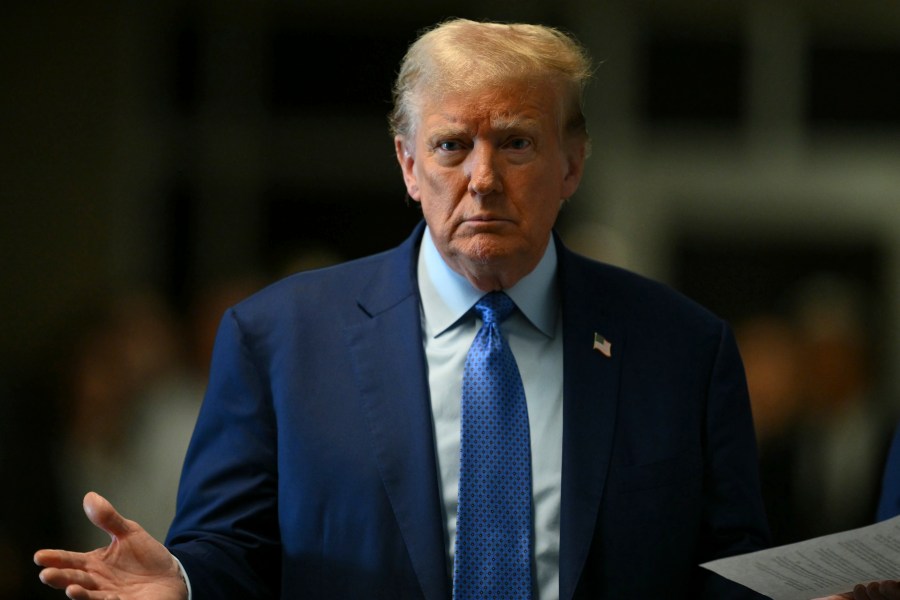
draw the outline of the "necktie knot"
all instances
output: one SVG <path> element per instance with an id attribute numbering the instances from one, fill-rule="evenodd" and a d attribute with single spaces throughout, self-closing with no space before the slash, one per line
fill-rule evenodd
<path id="1" fill-rule="evenodd" d="M 498 324 L 502 322 L 511 315 L 516 306 L 510 297 L 503 292 L 490 292 L 482 297 L 475 305 L 475 309 L 479 312 L 485 325 Z"/>

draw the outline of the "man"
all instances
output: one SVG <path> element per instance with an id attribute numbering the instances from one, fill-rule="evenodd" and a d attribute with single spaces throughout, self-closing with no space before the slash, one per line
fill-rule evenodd
<path id="1" fill-rule="evenodd" d="M 425 221 L 401 247 L 382 254 L 284 280 L 228 311 L 220 328 L 206 398 L 185 464 L 176 518 L 164 548 L 93 493 L 84 499 L 89 518 L 113 536 L 111 547 L 86 554 L 39 551 L 42 580 L 76 598 L 186 598 L 181 568 L 196 598 L 466 598 L 471 580 L 489 579 L 489 598 L 751 598 L 757 596 L 696 566 L 706 560 L 762 548 L 768 540 L 757 479 L 755 445 L 743 372 L 730 330 L 719 319 L 658 284 L 572 254 L 551 231 L 561 205 L 579 186 L 588 144 L 580 97 L 591 68 L 575 41 L 550 28 L 454 20 L 425 33 L 409 50 L 397 79 L 393 120 L 396 152 L 410 198 L 421 204 Z M 511 350 L 517 368 L 504 361 L 501 387 L 490 389 L 528 420 L 511 434 L 503 418 L 483 427 L 476 413 L 469 350 L 488 337 L 490 349 Z M 473 503 L 501 494 L 480 487 L 497 485 L 521 503 L 472 510 Z M 524 481 L 493 476 L 525 464 Z M 476 449 L 492 435 L 506 436 L 488 452 Z M 494 314 L 512 306 L 517 307 L 504 322 Z M 484 546 L 483 538 L 521 541 Z"/>

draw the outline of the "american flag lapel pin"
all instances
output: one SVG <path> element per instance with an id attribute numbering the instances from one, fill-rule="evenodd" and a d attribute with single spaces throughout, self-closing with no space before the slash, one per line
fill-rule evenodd
<path id="1" fill-rule="evenodd" d="M 595 332 L 594 334 L 593 349 L 599 352 L 604 356 L 611 359 L 611 342 L 599 333 Z"/>

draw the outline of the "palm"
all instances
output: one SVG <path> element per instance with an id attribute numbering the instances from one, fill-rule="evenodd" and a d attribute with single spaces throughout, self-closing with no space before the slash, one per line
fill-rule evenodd
<path id="1" fill-rule="evenodd" d="M 54 588 L 66 590 L 67 595 L 76 600 L 116 599 L 121 600 L 180 600 L 186 598 L 186 590 L 176 563 L 165 547 L 157 541 L 135 522 L 122 518 L 108 502 L 94 493 L 85 497 L 85 510 L 92 522 L 109 533 L 113 539 L 109 546 L 86 553 L 71 552 L 59 550 L 41 550 L 35 556 L 35 562 L 45 568 L 41 573 L 41 581 Z"/>

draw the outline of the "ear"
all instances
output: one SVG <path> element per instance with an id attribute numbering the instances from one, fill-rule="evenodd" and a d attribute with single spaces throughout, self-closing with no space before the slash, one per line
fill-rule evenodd
<path id="1" fill-rule="evenodd" d="M 407 142 L 403 136 L 398 135 L 394 137 L 397 160 L 400 165 L 409 197 L 416 201 L 420 201 L 420 193 L 416 175 L 414 170 L 415 159 L 412 146 Z"/>
<path id="2" fill-rule="evenodd" d="M 562 183 L 562 198 L 567 199 L 573 196 L 579 186 L 584 170 L 584 166 L 587 156 L 587 144 L 581 137 L 574 137 L 565 142 L 564 153 L 564 175 Z"/>

